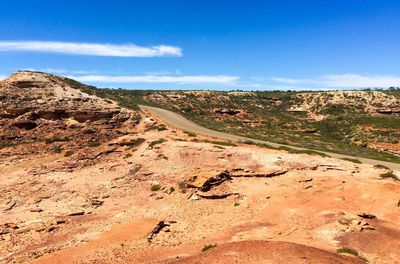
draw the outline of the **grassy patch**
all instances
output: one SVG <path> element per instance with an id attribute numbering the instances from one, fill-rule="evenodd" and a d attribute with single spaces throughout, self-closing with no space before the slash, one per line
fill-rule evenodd
<path id="1" fill-rule="evenodd" d="M 62 138 L 45 138 L 44 141 L 46 144 L 51 144 L 57 142 L 66 142 L 70 141 L 70 138 L 66 137 Z"/>
<path id="2" fill-rule="evenodd" d="M 140 145 L 146 141 L 144 138 L 140 138 L 140 137 L 136 139 L 134 141 L 130 142 L 130 144 L 126 146 L 132 147 L 136 147 Z"/>
<path id="3" fill-rule="evenodd" d="M 99 141 L 95 140 L 96 141 L 91 141 L 88 143 L 88 147 L 97 147 L 101 145 L 101 143 Z"/>
<path id="4" fill-rule="evenodd" d="M 157 127 L 158 132 L 159 131 L 164 131 L 169 129 L 164 125 L 161 125 Z"/>
<path id="5" fill-rule="evenodd" d="M 129 158 L 133 156 L 133 154 L 132 153 L 128 153 L 123 157 L 125 158 Z"/>
<path id="6" fill-rule="evenodd" d="M 351 162 L 358 164 L 359 164 L 363 163 L 359 160 L 355 158 L 340 158 L 343 160 Z"/>
<path id="7" fill-rule="evenodd" d="M 181 91 L 133 90 L 98 88 L 85 85 L 70 79 L 64 78 L 71 86 L 86 93 L 113 100 L 118 102 L 120 106 L 132 109 L 138 109 L 138 104 L 158 107 L 173 111 L 202 126 L 214 130 L 229 133 L 246 137 L 304 148 L 355 156 L 400 163 L 400 157 L 384 151 L 379 151 L 368 147 L 370 142 L 381 142 L 396 143 L 400 135 L 400 116 L 388 115 L 373 116 L 365 110 L 365 98 L 361 96 L 353 96 L 345 93 L 344 98 L 351 99 L 351 103 L 345 102 L 338 104 L 332 102 L 330 93 L 316 93 L 309 91 L 309 96 L 303 97 L 304 92 L 286 91 L 260 91 L 256 92 L 228 91 L 214 91 L 206 94 L 190 91 Z M 296 106 L 305 102 L 311 103 L 313 108 L 309 111 L 319 114 L 323 114 L 327 117 L 319 121 L 310 119 L 306 112 L 294 112 L 289 110 Z M 230 116 L 222 115 L 216 120 L 214 111 L 219 108 L 236 109 L 243 109 L 247 114 L 246 119 Z M 381 90 L 381 92 L 392 95 L 400 99 L 400 91 Z M 259 121 L 256 126 L 250 126 L 246 120 Z M 169 94 L 178 95 L 169 98 Z M 163 100 L 154 100 L 162 96 Z M 366 126 L 374 129 L 365 130 Z M 194 137 L 195 133 L 187 133 Z"/>
<path id="8" fill-rule="evenodd" d="M 185 182 L 183 181 L 182 181 L 178 183 L 178 188 L 181 193 L 186 193 L 187 189 L 187 186 Z"/>
<path id="9" fill-rule="evenodd" d="M 74 151 L 70 150 L 67 150 L 64 155 L 64 157 L 68 157 L 74 154 Z"/>
<path id="10" fill-rule="evenodd" d="M 203 253 L 204 252 L 208 250 L 216 247 L 218 245 L 216 244 L 207 244 L 209 245 L 205 245 L 202 249 Z"/>
<path id="11" fill-rule="evenodd" d="M 186 134 L 190 137 L 195 137 L 198 136 L 194 133 L 189 131 L 187 131 L 182 132 Z"/>
<path id="12" fill-rule="evenodd" d="M 372 166 L 376 169 L 383 169 L 390 170 L 388 167 L 380 164 L 379 164 Z"/>
<path id="13" fill-rule="evenodd" d="M 239 141 L 239 143 L 251 145 L 256 145 L 256 143 L 254 141 L 250 140 L 246 140 L 242 141 Z"/>
<path id="14" fill-rule="evenodd" d="M 166 141 L 165 139 L 160 139 L 150 142 L 148 148 L 150 148 L 150 149 L 157 145 L 162 143 Z"/>
<path id="15" fill-rule="evenodd" d="M 357 251 L 351 248 L 347 247 L 342 247 L 340 248 L 335 251 L 339 254 L 348 254 L 353 255 L 353 256 L 358 258 L 366 263 L 368 262 L 365 258 L 360 255 Z"/>
<path id="16" fill-rule="evenodd" d="M 52 150 L 53 152 L 58 154 L 62 152 L 62 147 L 60 146 L 55 146 Z"/>
<path id="17" fill-rule="evenodd" d="M 3 148 L 12 147 L 16 147 L 22 145 L 26 145 L 36 143 L 32 141 L 20 141 L 22 142 L 10 143 L 4 143 L 0 142 L 0 149 Z"/>
<path id="18" fill-rule="evenodd" d="M 400 179 L 396 176 L 392 170 L 389 171 L 381 174 L 380 175 L 380 176 L 382 179 L 391 178 L 397 181 L 400 181 Z"/>
<path id="19" fill-rule="evenodd" d="M 277 149 L 282 150 L 284 150 L 290 153 L 295 154 L 303 154 L 314 155 L 318 155 L 322 157 L 330 157 L 330 156 L 324 153 L 318 151 L 312 150 L 308 150 L 296 149 L 285 146 L 281 146 Z"/>
<path id="20" fill-rule="evenodd" d="M 210 143 L 215 145 L 226 146 L 231 146 L 235 147 L 238 145 L 234 143 L 229 141 L 206 141 L 204 142 Z"/>

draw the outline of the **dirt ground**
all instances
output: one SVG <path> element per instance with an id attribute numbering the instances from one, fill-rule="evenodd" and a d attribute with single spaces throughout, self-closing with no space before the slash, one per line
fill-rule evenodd
<path id="1" fill-rule="evenodd" d="M 32 146 L 21 145 L 10 149 L 0 149 L 2 160 L 0 167 L 0 210 L 0 263 L 234 263 L 362 263 L 365 259 L 372 263 L 397 263 L 400 258 L 400 183 L 390 178 L 380 178 L 385 169 L 334 159 L 287 152 L 247 145 L 223 146 L 205 142 L 212 139 L 197 136 L 193 137 L 169 127 L 159 130 L 161 124 L 147 113 L 143 113 L 142 122 L 129 133 L 92 149 L 95 158 L 82 162 L 78 153 L 68 157 L 56 153 L 24 155 Z M 190 187 L 191 180 L 209 179 L 225 172 L 230 176 L 206 191 Z M 160 222 L 168 223 L 150 240 L 149 235 Z M 337 254 L 336 250 L 343 247 L 352 248 L 357 254 Z M 130 146 L 123 142 L 144 138 L 141 144 Z"/>

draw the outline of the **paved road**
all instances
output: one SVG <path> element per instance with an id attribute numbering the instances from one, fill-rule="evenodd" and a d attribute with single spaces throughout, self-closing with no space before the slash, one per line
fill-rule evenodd
<path id="1" fill-rule="evenodd" d="M 289 147 L 293 149 L 302 150 L 311 150 L 308 149 L 292 146 L 261 140 L 244 137 L 216 131 L 200 126 L 178 114 L 164 109 L 153 107 L 140 105 L 139 107 L 143 110 L 147 110 L 152 114 L 156 116 L 172 127 L 186 131 L 192 132 L 198 134 L 227 140 L 231 140 L 233 142 L 242 142 L 250 140 L 256 143 L 263 144 L 267 144 L 273 147 L 277 148 L 282 146 Z M 327 152 L 316 150 L 316 151 L 324 153 L 334 158 L 355 158 L 359 160 L 363 163 L 373 165 L 383 165 L 400 172 L 400 164 L 364 158 L 345 155 L 335 153 Z"/>

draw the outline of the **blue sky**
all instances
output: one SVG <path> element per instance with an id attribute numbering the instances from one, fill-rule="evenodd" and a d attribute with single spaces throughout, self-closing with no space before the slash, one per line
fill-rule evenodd
<path id="1" fill-rule="evenodd" d="M 0 78 L 20 69 L 40 70 L 73 77 L 84 82 L 102 87 L 117 87 L 137 89 L 239 89 L 247 90 L 296 89 L 335 89 L 400 86 L 400 1 L 336 0 L 227 1 L 170 1 L 166 0 L 126 1 L 117 0 L 111 1 L 76 1 L 18 0 L 20 1 L 0 1 Z"/>

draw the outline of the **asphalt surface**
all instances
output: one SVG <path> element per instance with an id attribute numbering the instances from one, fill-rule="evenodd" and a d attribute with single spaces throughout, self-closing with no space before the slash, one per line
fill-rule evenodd
<path id="1" fill-rule="evenodd" d="M 377 160 L 334 153 L 322 151 L 315 149 L 309 149 L 292 146 L 261 140 L 244 137 L 226 133 L 212 130 L 198 125 L 191 121 L 178 114 L 171 111 L 159 108 L 147 106 L 139 105 L 140 109 L 145 110 L 156 116 L 170 126 L 181 130 L 216 138 L 221 139 L 229 140 L 233 142 L 240 142 L 251 141 L 258 144 L 266 144 L 276 148 L 283 146 L 298 150 L 311 150 L 326 154 L 333 158 L 337 158 L 342 159 L 344 158 L 357 159 L 365 164 L 376 165 L 383 165 L 393 170 L 400 171 L 400 164 Z"/>

